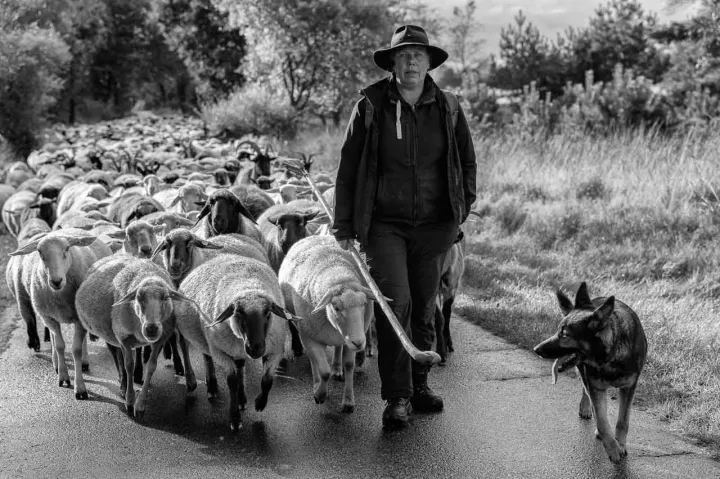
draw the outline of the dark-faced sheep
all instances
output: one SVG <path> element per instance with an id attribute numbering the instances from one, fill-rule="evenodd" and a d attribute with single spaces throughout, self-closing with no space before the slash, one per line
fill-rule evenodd
<path id="1" fill-rule="evenodd" d="M 235 195 L 229 189 L 219 189 L 212 193 L 206 201 L 199 214 L 198 221 L 191 230 L 205 239 L 222 234 L 235 233 L 244 234 L 262 242 L 263 238 L 256 225 L 256 219 Z"/>

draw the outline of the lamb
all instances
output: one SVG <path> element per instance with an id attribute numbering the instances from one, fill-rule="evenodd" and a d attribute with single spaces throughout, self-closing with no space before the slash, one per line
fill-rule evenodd
<path id="1" fill-rule="evenodd" d="M 268 265 L 255 259 L 232 255 L 220 255 L 192 271 L 179 287 L 179 292 L 197 303 L 199 310 L 183 305 L 183 310 L 178 312 L 178 331 L 205 355 L 209 355 L 227 371 L 227 380 L 230 396 L 229 418 L 231 430 L 236 432 L 241 426 L 240 411 L 245 409 L 247 401 L 244 382 L 244 369 L 246 360 L 262 358 L 263 370 L 260 392 L 255 399 L 255 410 L 260 411 L 265 409 L 278 365 L 283 355 L 286 331 L 285 320 L 298 318 L 286 311 L 276 275 Z M 215 319 L 211 324 L 207 317 Z"/>
<path id="2" fill-rule="evenodd" d="M 31 255 L 23 261 L 23 269 L 27 269 L 28 282 L 24 285 L 29 291 L 33 309 L 51 331 L 52 353 L 53 366 L 58 374 L 60 387 L 71 384 L 64 355 L 65 345 L 60 324 L 74 324 L 75 334 L 73 344 L 73 355 L 75 367 L 75 399 L 87 399 L 87 392 L 82 376 L 82 347 L 85 336 L 85 329 L 77 320 L 77 313 L 75 309 L 75 298 L 78 287 L 82 285 L 88 270 L 95 261 L 111 254 L 110 248 L 95 237 L 80 229 L 56 230 L 31 241 L 10 254 L 10 256 Z"/>
<path id="3" fill-rule="evenodd" d="M 333 375 L 341 378 L 340 361 L 341 355 L 345 381 L 341 411 L 351 413 L 355 408 L 353 377 L 356 352 L 364 350 L 366 343 L 366 333 L 373 318 L 373 294 L 364 282 L 361 274 L 350 253 L 342 249 L 332 236 L 311 236 L 297 242 L 288 253 L 278 273 L 278 278 L 287 310 L 303 318 L 298 327 L 301 340 L 310 358 L 313 375 L 313 390 L 315 402 L 320 405 L 327 399 L 327 385 L 331 372 L 325 353 L 327 345 L 336 347 L 332 369 Z M 338 355 L 337 348 L 342 348 L 342 353 Z"/>
<path id="4" fill-rule="evenodd" d="M 37 329 L 37 320 L 33 309 L 29 291 L 25 286 L 29 283 L 27 278 L 23 282 L 23 274 L 28 270 L 23 267 L 27 256 L 12 256 L 8 261 L 6 268 L 6 281 L 11 294 L 16 301 L 20 315 L 26 324 L 28 337 L 27 346 L 37 352 L 40 350 L 40 341 Z M 45 221 L 35 218 L 28 221 L 20 231 L 17 238 L 18 242 L 18 247 L 23 247 L 29 242 L 49 232 L 50 228 Z"/>
<path id="5" fill-rule="evenodd" d="M 157 264 L 121 253 L 98 261 L 88 272 L 87 279 L 78 290 L 75 304 L 79 320 L 83 327 L 106 342 L 118 370 L 121 394 L 125 401 L 127 415 L 142 418 L 146 409 L 149 384 L 157 366 L 157 358 L 167 339 L 174 333 L 176 325 L 175 302 L 188 300 L 176 291 L 167 273 Z M 135 367 L 132 349 L 141 347 L 151 345 L 151 352 L 146 365 L 142 389 L 136 400 L 133 382 L 129 380 Z M 194 374 L 188 374 L 194 380 L 186 382 L 188 393 L 197 387 Z M 187 368 L 191 370 L 189 356 L 184 350 Z"/>

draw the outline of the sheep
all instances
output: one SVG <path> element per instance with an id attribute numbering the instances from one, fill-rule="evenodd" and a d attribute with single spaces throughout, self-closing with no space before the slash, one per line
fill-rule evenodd
<path id="1" fill-rule="evenodd" d="M 244 368 L 246 360 L 262 358 L 263 370 L 260 392 L 255 399 L 255 410 L 260 411 L 265 409 L 278 365 L 283 355 L 286 331 L 285 320 L 298 319 L 284 308 L 284 302 L 277 278 L 270 266 L 255 259 L 232 255 L 220 255 L 192 271 L 180 286 L 179 292 L 197 303 L 199 310 L 182 304 L 183 311 L 179 310 L 177 327 L 181 334 L 205 355 L 209 355 L 227 371 L 227 380 L 230 396 L 229 418 L 231 430 L 236 432 L 241 426 L 240 411 L 245 409 L 247 401 L 244 382 Z M 215 319 L 209 325 L 206 317 Z"/>
<path id="2" fill-rule="evenodd" d="M 297 242 L 289 251 L 279 270 L 278 278 L 287 309 L 304 319 L 297 324 L 301 340 L 310 358 L 313 375 L 313 396 L 317 404 L 322 404 L 327 399 L 327 384 L 331 374 L 325 352 L 327 345 L 336 347 L 332 369 L 332 373 L 339 378 L 343 376 L 340 366 L 341 356 L 345 383 L 341 410 L 345 413 L 352 413 L 355 408 L 353 381 L 356 352 L 364 350 L 366 343 L 366 333 L 374 316 L 373 309 L 373 294 L 363 281 L 362 276 L 350 253 L 342 249 L 334 238 L 329 236 L 311 236 Z M 342 353 L 338 355 L 338 348 L 342 348 Z"/>
<path id="3" fill-rule="evenodd" d="M 29 190 L 21 190 L 9 197 L 1 209 L 2 220 L 9 232 L 13 237 L 17 237 L 22 227 L 22 219 L 23 213 L 27 208 L 36 198 L 36 193 Z"/>
<path id="4" fill-rule="evenodd" d="M 207 197 L 202 186 L 196 183 L 188 183 L 179 188 L 177 195 L 170 204 L 168 209 L 180 213 L 198 210 L 200 209 L 199 204 L 202 205 L 207 199 Z"/>
<path id="5" fill-rule="evenodd" d="M 40 178 L 34 177 L 26 180 L 16 187 L 16 192 L 28 190 L 34 192 L 38 192 L 44 181 L 44 180 Z"/>
<path id="6" fill-rule="evenodd" d="M 16 192 L 15 188 L 9 185 L 4 184 L 0 184 L 0 210 L 7 200 Z"/>
<path id="7" fill-rule="evenodd" d="M 29 291 L 25 286 L 29 283 L 27 278 L 23 280 L 24 271 L 27 277 L 27 269 L 23 267 L 27 256 L 14 256 L 9 258 L 6 268 L 6 282 L 11 294 L 16 301 L 21 318 L 26 322 L 28 338 L 27 346 L 36 351 L 40 351 L 40 341 L 37 329 L 37 320 L 33 309 Z M 49 232 L 50 228 L 46 222 L 38 218 L 32 218 L 22 228 L 19 233 L 17 238 L 18 242 L 18 247 L 22 247 L 31 241 Z"/>
<path id="8" fill-rule="evenodd" d="M 10 254 L 10 256 L 30 255 L 23 264 L 23 269 L 27 268 L 28 283 L 24 286 L 29 290 L 33 309 L 51 331 L 53 365 L 59 376 L 59 386 L 70 386 L 70 380 L 64 355 L 65 345 L 60 324 L 74 324 L 75 334 L 73 344 L 73 355 L 75 366 L 75 399 L 87 399 L 87 392 L 82 376 L 81 368 L 86 367 L 87 363 L 83 364 L 82 353 L 85 330 L 77 320 L 77 313 L 75 309 L 75 296 L 78 288 L 84 281 L 87 271 L 95 261 L 111 254 L 109 247 L 87 232 L 77 229 L 51 231 L 40 238 L 34 239 Z"/>
<path id="9" fill-rule="evenodd" d="M 455 297 L 459 289 L 465 266 L 465 241 L 463 236 L 460 241 L 455 243 L 451 248 L 446 255 L 444 263 L 436 302 L 435 321 L 436 343 L 436 351 L 441 357 L 440 365 L 446 364 L 447 358 L 447 353 L 454 351 L 453 345 L 450 333 L 450 320 Z"/>
<path id="10" fill-rule="evenodd" d="M 251 146 L 255 154 L 254 156 L 248 155 L 247 160 L 251 161 L 251 164 L 242 168 L 235 181 L 235 185 L 244 184 L 253 184 L 260 176 L 270 176 L 271 172 L 270 168 L 272 159 L 269 152 L 269 147 L 264 154 L 257 144 L 249 140 L 245 140 L 237 145 L 238 151 L 238 158 L 243 153 L 240 148 L 242 145 L 247 144 Z"/>
<path id="11" fill-rule="evenodd" d="M 258 227 L 263 235 L 272 267 L 277 273 L 285 256 L 291 247 L 298 241 L 307 236 L 306 223 L 321 213 L 319 205 L 305 204 L 282 204 L 275 205 L 264 212 L 258 220 Z"/>
<path id="12" fill-rule="evenodd" d="M 80 181 L 73 181 L 64 186 L 58 195 L 57 204 L 57 215 L 60 216 L 64 213 L 72 209 L 79 209 L 86 199 L 92 198 L 98 201 L 103 200 L 108 197 L 107 191 L 102 185 L 87 183 Z"/>
<path id="13" fill-rule="evenodd" d="M 229 188 L 230 191 L 235 194 L 243 205 L 244 205 L 254 218 L 258 219 L 263 212 L 275 204 L 275 202 L 271 196 L 265 191 L 253 185 L 237 185 Z"/>
<path id="14" fill-rule="evenodd" d="M 156 234 L 163 232 L 165 228 L 163 225 L 158 226 L 154 226 L 143 220 L 136 220 L 125 227 L 125 229 L 118 232 L 108 233 L 110 238 L 123 240 L 123 251 L 128 254 L 135 257 L 147 259 L 152 257 L 154 251 L 157 246 L 157 241 Z"/>
<path id="15" fill-rule="evenodd" d="M 198 222 L 191 230 L 206 239 L 221 234 L 234 233 L 245 234 L 262 243 L 264 238 L 257 227 L 256 220 L 248 210 L 234 194 L 229 189 L 221 189 L 212 193 L 199 213 Z"/>
<path id="16" fill-rule="evenodd" d="M 110 220 L 114 222 L 119 223 L 121 227 L 125 227 L 134 219 L 139 219 L 148 214 L 155 212 L 164 210 L 163 206 L 154 199 L 143 194 L 131 193 L 119 197 L 111 204 L 108 210 L 107 215 Z"/>
<path id="17" fill-rule="evenodd" d="M 189 230 L 181 229 L 176 229 L 167 234 L 154 250 L 152 255 L 153 259 L 162 253 L 162 257 L 165 267 L 173 280 L 178 286 L 190 272 L 205 262 L 219 254 L 228 253 L 254 258 L 259 261 L 269 264 L 269 260 L 264 247 L 254 239 L 240 234 L 231 234 L 214 236 L 211 241 L 200 238 Z M 222 250 L 218 253 L 213 251 Z"/>
<path id="18" fill-rule="evenodd" d="M 158 212 L 152 213 L 143 217 L 143 220 L 146 221 L 154 226 L 163 226 L 164 228 L 162 234 L 167 234 L 171 231 L 177 228 L 188 228 L 192 226 L 196 223 L 196 220 L 192 220 L 181 214 L 173 212 L 164 211 L 162 212 Z"/>
<path id="19" fill-rule="evenodd" d="M 75 303 L 78 318 L 84 329 L 104 340 L 107 344 L 118 370 L 121 395 L 125 400 L 127 414 L 131 417 L 142 418 L 146 409 L 149 385 L 156 368 L 159 353 L 166 341 L 175 332 L 176 322 L 174 301 L 184 301 L 184 297 L 176 291 L 167 273 L 154 263 L 125 254 L 121 254 L 101 259 L 88 271 L 87 279 L 78 290 Z M 151 352 L 145 367 L 142 389 L 136 400 L 133 382 L 129 380 L 135 367 L 132 349 L 141 347 L 151 345 Z M 197 386 L 194 374 L 190 374 L 194 381 L 187 381 L 187 392 L 192 392 Z M 189 357 L 186 353 L 186 366 L 191 369 Z"/>

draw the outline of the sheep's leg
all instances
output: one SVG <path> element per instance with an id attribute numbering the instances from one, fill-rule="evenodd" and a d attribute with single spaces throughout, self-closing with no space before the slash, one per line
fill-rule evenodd
<path id="1" fill-rule="evenodd" d="M 144 366 L 144 372 L 143 385 L 134 405 L 134 414 L 136 418 L 141 419 L 143 418 L 146 408 L 148 391 L 150 386 L 150 381 L 156 369 L 159 355 L 163 348 L 165 341 L 160 340 L 152 344 L 151 347 L 150 357 Z"/>
<path id="2" fill-rule="evenodd" d="M 144 347 L 139 347 L 135 349 L 135 360 L 133 373 L 132 375 L 134 383 L 142 385 L 144 373 L 143 372 L 143 363 L 147 360 L 143 357 L 144 355 Z"/>
<path id="3" fill-rule="evenodd" d="M 118 375 L 120 390 L 120 394 L 123 399 L 125 396 L 125 392 L 127 385 L 127 377 L 125 373 L 124 360 L 122 354 L 121 349 L 109 343 L 105 343 L 111 355 L 117 371 Z"/>
<path id="4" fill-rule="evenodd" d="M 448 352 L 454 352 L 453 343 L 451 338 L 450 329 L 450 320 L 452 311 L 452 307 L 454 302 L 454 297 L 450 297 L 443 303 L 442 313 L 444 317 L 444 324 L 443 333 Z"/>
<path id="5" fill-rule="evenodd" d="M 171 353 L 176 375 L 184 376 L 186 371 L 185 370 L 177 344 L 178 340 L 182 336 L 178 333 L 173 333 L 168 341 L 170 344 Z M 185 360 L 186 365 L 189 364 Z"/>
<path id="6" fill-rule="evenodd" d="M 83 356 L 87 358 L 86 330 L 78 320 L 74 324 L 73 354 L 75 375 L 75 386 L 74 390 L 76 399 L 79 400 L 87 399 L 88 395 L 83 376 L 83 372 L 86 368 L 86 363 L 83 359 Z"/>
<path id="7" fill-rule="evenodd" d="M 333 359 L 331 369 L 332 378 L 340 381 L 344 381 L 342 365 L 342 360 L 344 356 L 343 351 L 344 345 L 340 345 L 334 347 Z"/>
<path id="8" fill-rule="evenodd" d="M 44 327 L 44 342 L 52 342 L 50 331 L 48 327 Z"/>
<path id="9" fill-rule="evenodd" d="M 282 354 L 271 354 L 263 357 L 263 365 L 264 373 L 261 379 L 261 391 L 255 399 L 255 407 L 256 411 L 263 411 L 267 404 L 269 393 L 272 387 L 278 366 L 282 358 Z"/>
<path id="10" fill-rule="evenodd" d="M 189 350 L 187 342 L 180 332 L 176 332 L 180 346 L 180 350 L 182 351 L 182 355 L 183 361 L 186 367 L 185 373 L 187 392 L 190 393 L 194 391 L 197 387 L 197 382 L 194 370 L 191 364 Z M 178 358 L 178 355 L 174 356 Z"/>
<path id="11" fill-rule="evenodd" d="M 229 418 L 231 431 L 236 432 L 242 427 L 242 421 L 238 401 L 238 396 L 239 380 L 237 371 L 234 365 L 228 369 L 229 373 L 227 375 L 227 381 L 230 397 L 230 401 Z"/>
<path id="12" fill-rule="evenodd" d="M 87 347 L 87 343 L 88 337 L 86 333 L 82 336 L 84 337 L 82 345 L 82 353 L 81 357 L 82 365 L 82 372 L 89 372 L 89 356 Z M 77 322 L 78 326 L 80 324 L 78 320 Z"/>
<path id="13" fill-rule="evenodd" d="M 17 301 L 19 312 L 26 324 L 28 337 L 27 346 L 35 351 L 40 351 L 40 341 L 37 329 L 37 319 L 29 296 L 20 294 Z M 48 331 L 46 327 L 44 331 Z"/>
<path id="14" fill-rule="evenodd" d="M 303 355 L 303 344 L 300 337 L 297 327 L 291 320 L 288 324 L 290 330 L 291 336 L 291 347 L 294 353 L 295 357 L 299 357 Z"/>
<path id="15" fill-rule="evenodd" d="M 53 363 L 56 367 L 56 371 L 59 376 L 59 387 L 71 387 L 71 384 L 67 367 L 64 356 L 65 352 L 65 343 L 63 338 L 60 324 L 53 319 L 49 318 L 45 322 L 46 326 L 51 330 L 51 334 L 53 349 Z"/>
<path id="16" fill-rule="evenodd" d="M 219 394 L 219 389 L 216 374 L 214 363 L 212 356 L 207 354 L 203 354 L 204 366 L 205 364 L 206 378 L 207 392 L 208 400 L 211 400 L 217 398 Z"/>
<path id="17" fill-rule="evenodd" d="M 129 417 L 134 417 L 134 408 L 135 398 L 134 383 L 128 378 L 133 377 L 135 363 L 135 359 L 133 351 L 129 344 L 128 340 L 124 341 L 121 341 L 121 347 L 123 358 L 124 358 L 125 372 L 127 378 L 126 383 L 125 398 L 126 412 Z"/>
<path id="18" fill-rule="evenodd" d="M 238 380 L 237 387 L 238 406 L 240 411 L 245 411 L 247 403 L 247 399 L 245 391 L 245 359 L 235 359 L 234 362 L 237 373 Z"/>
<path id="19" fill-rule="evenodd" d="M 342 404 L 342 413 L 353 413 L 355 408 L 354 386 L 355 351 L 344 345 L 337 348 L 342 350 L 343 365 L 345 376 L 345 381 Z"/>
<path id="20" fill-rule="evenodd" d="M 315 370 L 313 371 L 314 381 L 314 397 L 316 404 L 323 404 L 327 398 L 328 388 L 328 382 L 331 372 L 325 353 L 325 346 L 309 340 L 306 344 L 306 348 L 311 358 L 314 357 L 314 362 Z"/>

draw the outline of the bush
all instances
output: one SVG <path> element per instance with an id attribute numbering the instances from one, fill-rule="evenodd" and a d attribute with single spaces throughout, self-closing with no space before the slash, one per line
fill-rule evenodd
<path id="1" fill-rule="evenodd" d="M 271 91 L 267 86 L 253 83 L 233 93 L 226 99 L 202 106 L 202 117 L 212 134 L 238 138 L 249 134 L 254 135 L 269 135 L 284 139 L 293 139 L 297 132 L 297 116 L 288 99 L 280 94 Z"/>
<path id="2" fill-rule="evenodd" d="M 32 25 L 24 29 L 0 31 L 0 132 L 20 156 L 26 157 L 37 145 L 37 137 L 45 124 L 49 110 L 55 104 L 63 86 L 60 74 L 71 59 L 68 48 L 55 31 Z"/>

